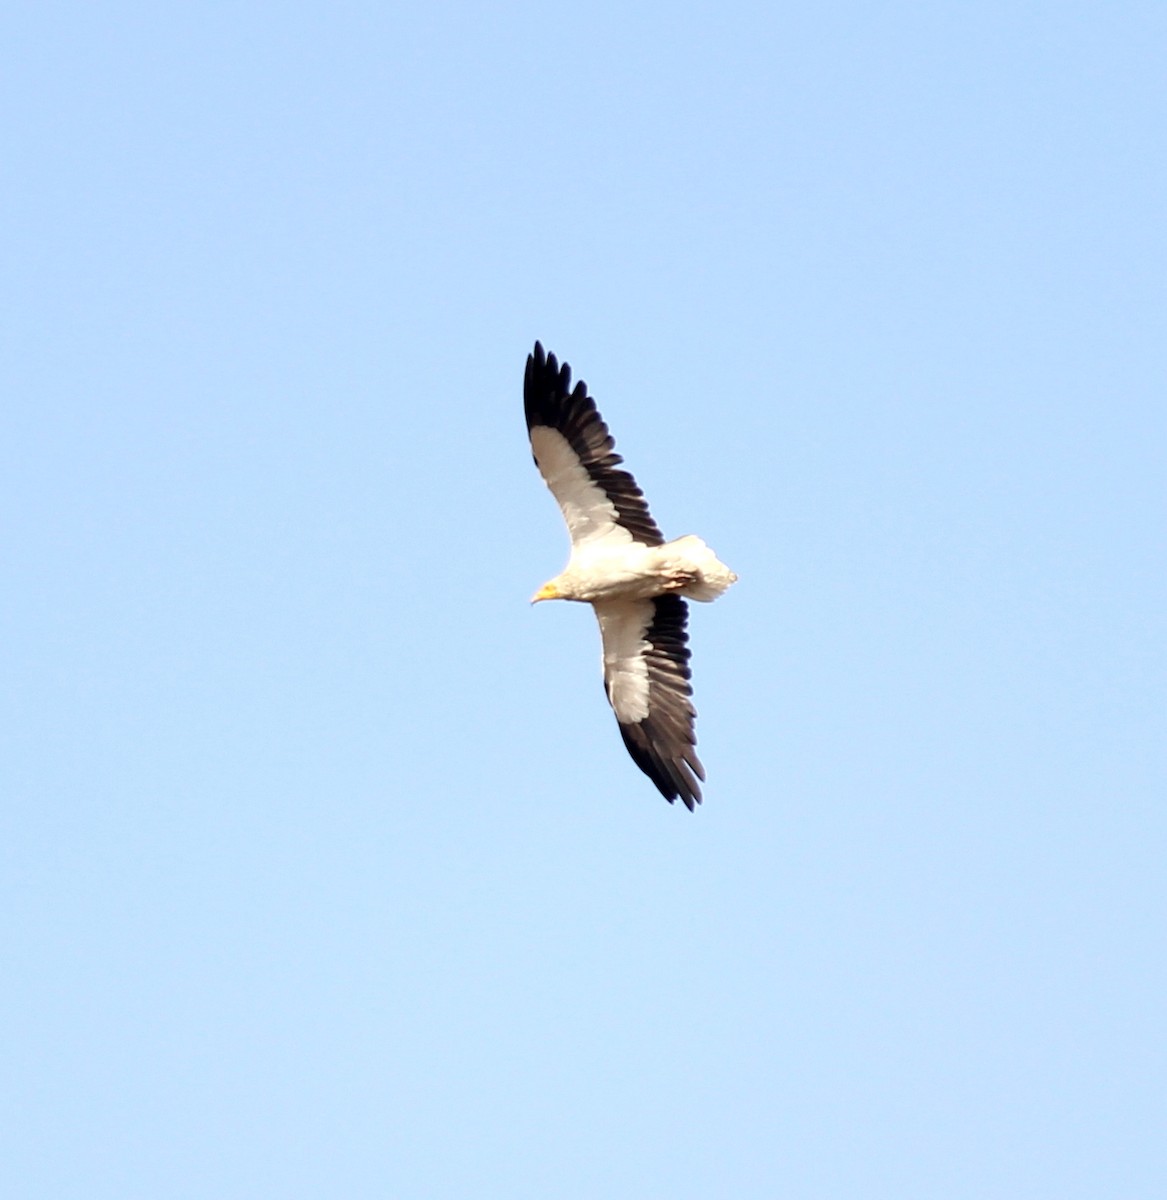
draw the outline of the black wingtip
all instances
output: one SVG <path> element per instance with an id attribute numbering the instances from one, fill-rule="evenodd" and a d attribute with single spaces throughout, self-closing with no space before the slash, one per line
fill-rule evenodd
<path id="1" fill-rule="evenodd" d="M 528 431 L 536 424 L 545 424 L 554 427 L 562 423 L 568 410 L 569 399 L 594 407 L 589 401 L 586 384 L 580 379 L 573 392 L 571 366 L 565 362 L 561 364 L 554 353 L 546 353 L 541 342 L 536 341 L 533 352 L 527 358 L 524 380 L 524 408 Z"/>
<path id="2" fill-rule="evenodd" d="M 649 779 L 665 799 L 671 804 L 679 797 L 690 812 L 695 811 L 696 805 L 702 802 L 702 792 L 698 780 L 704 783 L 705 771 L 694 753 L 691 760 L 685 759 L 671 764 L 661 757 L 652 744 L 652 739 L 640 724 L 625 724 L 616 719 L 626 748 L 634 762 Z"/>
<path id="3" fill-rule="evenodd" d="M 557 384 L 561 384 L 565 390 L 570 390 L 570 367 L 565 363 L 561 371 L 556 355 L 546 353 L 540 340 L 536 340 L 533 351 L 527 359 L 526 379 L 530 385 L 538 380 L 546 386 L 553 387 Z"/>

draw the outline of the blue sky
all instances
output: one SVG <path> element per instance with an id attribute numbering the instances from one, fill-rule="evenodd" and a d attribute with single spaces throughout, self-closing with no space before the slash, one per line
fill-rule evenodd
<path id="1" fill-rule="evenodd" d="M 0 190 L 0 532 L 7 584 L 0 614 L 1 1191 L 24 1198 L 440 1197 L 1083 1198 L 1164 1195 L 1165 511 L 1165 11 L 1154 4 L 627 5 L 181 5 L 14 4 L 0 20 L 3 186 Z M 520 409 L 523 362 L 537 336 L 587 380 L 667 535 L 700 532 L 742 578 L 724 600 L 693 612 L 694 670 L 707 803 L 694 814 L 667 806 L 627 757 L 600 688 L 595 621 L 577 606 L 526 604 L 567 557 L 563 524 L 531 463 Z"/>

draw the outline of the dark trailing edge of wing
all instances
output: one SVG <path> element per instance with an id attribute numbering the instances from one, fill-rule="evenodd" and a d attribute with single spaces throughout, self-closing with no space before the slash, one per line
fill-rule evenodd
<path id="1" fill-rule="evenodd" d="M 590 476 L 608 497 L 616 509 L 618 523 L 628 530 L 637 541 L 654 547 L 663 544 L 664 539 L 649 511 L 643 495 L 631 474 L 619 467 L 623 460 L 614 450 L 614 440 L 581 379 L 572 390 L 570 365 L 559 364 L 554 354 L 546 354 L 541 344 L 536 342 L 533 354 L 528 356 L 524 381 L 524 406 L 528 432 L 538 425 L 556 430 L 566 439 Z"/>
<path id="2" fill-rule="evenodd" d="M 641 722 L 632 723 L 618 722 L 625 745 L 634 761 L 671 804 L 678 796 L 691 811 L 702 798 L 699 781 L 704 781 L 705 773 L 695 751 L 695 711 L 691 702 L 691 694 L 686 603 L 676 595 L 656 597 L 654 618 L 644 637 L 650 648 L 647 653 L 649 684 L 649 713 Z"/>

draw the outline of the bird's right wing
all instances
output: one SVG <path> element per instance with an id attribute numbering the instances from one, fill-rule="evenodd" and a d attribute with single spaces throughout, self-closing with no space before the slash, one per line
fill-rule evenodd
<path id="1" fill-rule="evenodd" d="M 695 712 L 691 699 L 686 603 L 676 595 L 663 595 L 654 599 L 604 601 L 593 604 L 601 630 L 605 687 L 630 756 L 670 802 L 679 797 L 691 811 L 702 798 L 699 784 L 706 776 L 695 750 Z"/>

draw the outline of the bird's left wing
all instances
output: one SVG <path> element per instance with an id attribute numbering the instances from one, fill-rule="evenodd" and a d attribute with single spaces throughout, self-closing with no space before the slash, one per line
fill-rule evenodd
<path id="1" fill-rule="evenodd" d="M 527 360 L 524 383 L 524 409 L 535 462 L 563 512 L 574 547 L 604 541 L 659 546 L 665 541 L 649 512 L 646 500 L 630 473 L 619 468 L 623 459 L 615 452 L 613 440 L 582 380 L 572 390 L 570 366 L 559 364 L 554 354 L 546 354 L 538 341 Z"/>
<path id="2" fill-rule="evenodd" d="M 630 756 L 670 802 L 679 797 L 691 811 L 702 800 L 699 783 L 706 777 L 695 750 L 695 712 L 691 699 L 686 603 L 674 594 L 651 599 L 606 601 L 593 604 L 602 635 L 605 688 Z"/>

